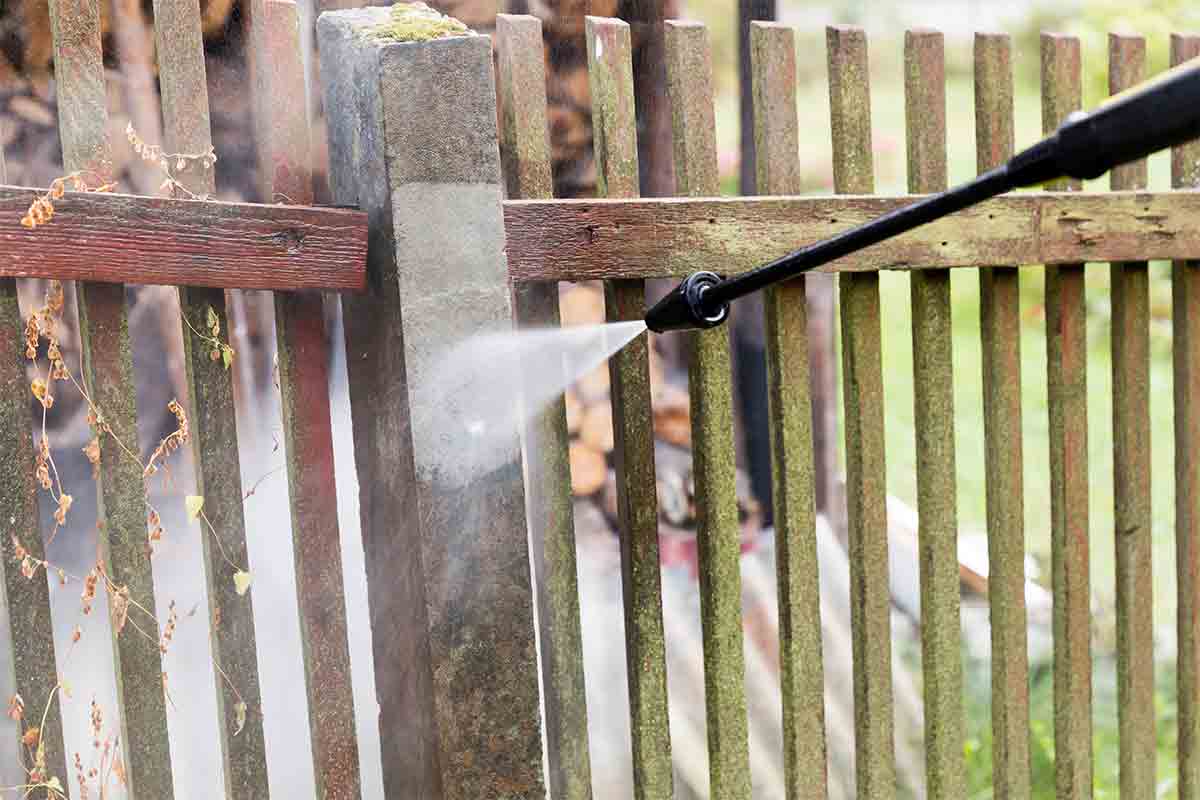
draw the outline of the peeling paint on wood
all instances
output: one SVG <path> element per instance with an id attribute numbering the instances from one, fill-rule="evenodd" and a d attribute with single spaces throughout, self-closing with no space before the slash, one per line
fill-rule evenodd
<path id="1" fill-rule="evenodd" d="M 765 300 L 768 402 L 772 452 L 774 522 L 776 539 L 785 783 L 788 798 L 826 797 L 828 787 L 820 597 L 816 534 L 816 509 L 806 279 L 802 277 L 766 291 Z M 750 29 L 756 180 L 756 188 L 766 194 L 791 194 L 799 191 L 799 134 L 795 94 L 795 45 L 793 29 L 779 24 L 754 22 Z"/>
<path id="2" fill-rule="evenodd" d="M 697 510 L 697 536 L 711 796 L 750 800 L 751 784 L 743 650 L 740 529 L 735 486 L 735 465 L 729 327 L 692 333 L 688 371 L 693 443 L 693 469 Z M 667 90 L 671 109 L 676 193 L 685 196 L 711 196 L 719 194 L 711 57 L 706 29 L 701 25 L 667 22 L 665 36 Z"/>
<path id="3" fill-rule="evenodd" d="M 613 411 L 625 626 L 632 734 L 634 786 L 637 800 L 674 796 L 669 727 L 657 520 L 657 499 L 648 359 L 648 335 L 642 334 L 609 360 Z M 637 197 L 639 184 L 634 93 L 629 26 L 624 21 L 588 16 L 585 23 L 593 113 L 593 130 L 600 194 L 610 197 Z M 611 322 L 644 318 L 645 312 L 645 288 L 642 280 L 618 280 L 605 283 L 606 318 Z"/>
<path id="4" fill-rule="evenodd" d="M 844 396 L 846 471 L 854 674 L 856 796 L 876 800 L 896 795 L 886 503 L 886 478 L 879 280 L 876 272 L 839 275 Z M 835 191 L 865 193 L 873 190 L 867 42 L 863 29 L 847 26 L 828 27 L 827 38 L 834 155 Z"/>
<path id="5" fill-rule="evenodd" d="M 980 292 L 989 574 L 988 583 L 992 646 L 991 683 L 993 697 L 1003 697 L 1005 702 L 992 704 L 993 790 L 998 800 L 1026 800 L 1031 794 L 1028 658 L 1024 562 L 1024 515 L 1020 336 L 1021 332 L 1019 270 L 1011 266 L 984 267 L 980 274 Z M 975 67 L 977 167 L 980 174 L 998 166 L 1013 156 L 1013 77 L 1010 40 L 1006 34 L 977 34 L 975 40 Z"/>
<path id="6" fill-rule="evenodd" d="M 926 780 L 929 798 L 961 798 L 966 792 L 964 753 L 965 738 L 957 534 L 954 417 L 953 336 L 949 270 L 914 270 L 910 275 L 911 286 L 914 400 L 919 527 L 922 662 L 924 691 Z M 909 191 L 936 192 L 947 189 L 944 43 L 941 32 L 918 30 L 905 33 L 905 81 Z"/>
<path id="7" fill-rule="evenodd" d="M 1093 782 L 1092 739 L 1091 615 L 1090 608 L 1087 421 L 1087 345 L 1083 263 L 1047 267 L 1045 294 L 1050 448 L 1054 666 L 1055 756 L 1056 796 L 1063 799 L 1091 797 Z M 1070 36 L 1042 34 L 1041 49 L 1043 131 L 1053 133 L 1069 113 L 1082 107 L 1079 39 Z M 1070 191 L 1081 188 L 1069 180 L 1056 187 Z"/>
<path id="8" fill-rule="evenodd" d="M 549 406 L 534 413 L 525 429 L 526 471 L 526 500 L 537 587 L 550 796 L 564 800 L 590 800 L 592 791 L 579 597 L 565 399 L 561 394 Z M 497 17 L 498 94 L 501 108 L 500 147 L 509 198 L 551 198 L 553 191 L 546 113 L 547 109 L 541 23 L 536 17 L 503 15 Z M 514 311 L 518 325 L 533 328 L 556 328 L 561 325 L 557 282 L 522 283 L 514 286 Z"/>

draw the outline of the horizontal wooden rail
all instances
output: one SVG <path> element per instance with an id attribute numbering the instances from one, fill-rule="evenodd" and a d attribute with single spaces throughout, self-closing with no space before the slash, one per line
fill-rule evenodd
<path id="1" fill-rule="evenodd" d="M 69 193 L 55 202 L 54 220 L 31 231 L 18 224 L 39 190 L 0 186 L 0 277 L 36 277 L 116 283 L 202 286 L 225 288 L 288 290 L 362 290 L 366 284 L 367 216 L 356 210 L 183 200 L 101 193 Z"/>
<path id="2" fill-rule="evenodd" d="M 675 277 L 700 269 L 716 269 L 724 273 L 741 272 L 913 201 L 916 197 L 823 196 L 705 199 L 510 201 L 505 206 L 510 277 L 520 281 L 576 281 L 598 279 Z M 830 264 L 825 271 L 849 271 L 1105 261 L 1193 258 L 1200 256 L 1200 192 L 1019 193 L 998 198 Z"/>

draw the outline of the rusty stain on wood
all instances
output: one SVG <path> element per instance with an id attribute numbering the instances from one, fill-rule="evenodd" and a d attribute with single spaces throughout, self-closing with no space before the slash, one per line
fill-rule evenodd
<path id="1" fill-rule="evenodd" d="M 911 288 L 917 483 L 918 493 L 922 655 L 927 789 L 930 798 L 961 798 L 966 792 L 964 753 L 965 734 L 957 541 L 953 364 L 950 277 L 949 269 L 915 270 L 910 275 Z M 944 43 L 941 32 L 922 30 L 905 33 L 905 80 L 908 174 L 910 192 L 935 192 L 947 189 Z"/>
<path id="2" fill-rule="evenodd" d="M 879 278 L 876 272 L 848 273 L 839 277 L 840 290 L 851 604 L 857 797 L 875 799 L 893 797 L 896 791 L 886 504 L 886 479 Z M 867 193 L 873 190 L 867 39 L 862 28 L 832 25 L 827 32 L 835 186 L 837 192 Z"/>
<path id="3" fill-rule="evenodd" d="M 526 501 L 537 584 L 548 763 L 547 767 L 550 796 L 567 800 L 591 800 L 591 777 L 571 477 L 568 455 L 569 436 L 564 395 L 533 414 L 526 426 Z M 553 191 L 547 124 L 547 109 L 541 23 L 535 16 L 497 16 L 496 40 L 500 118 L 500 147 L 508 195 L 512 198 L 551 198 Z M 530 283 L 514 286 L 514 313 L 519 326 L 534 328 L 556 328 L 561 325 L 557 282 Z"/>
<path id="4" fill-rule="evenodd" d="M 824 704 L 824 680 L 820 610 L 820 588 L 817 557 L 813 425 L 810 386 L 806 278 L 802 277 L 767 291 L 765 298 L 768 402 L 772 453 L 774 524 L 776 540 L 785 786 L 788 798 L 823 797 L 827 794 L 827 762 Z M 752 22 L 750 32 L 756 179 L 756 188 L 767 194 L 790 194 L 799 191 L 798 124 L 795 95 L 795 43 L 792 28 L 773 23 Z"/>
<path id="5" fill-rule="evenodd" d="M 709 760 L 710 793 L 713 797 L 750 799 L 751 785 L 741 609 L 740 544 L 741 535 L 736 498 L 730 341 L 728 326 L 692 333 L 688 370 L 693 444 L 693 467 L 697 512 L 697 535 Z M 719 193 L 711 57 L 706 30 L 702 25 L 670 22 L 666 26 L 665 36 L 667 89 L 671 110 L 677 195 L 710 197 Z"/>
<path id="6" fill-rule="evenodd" d="M 980 273 L 981 335 L 989 575 L 988 582 L 992 648 L 991 669 L 992 696 L 1005 699 L 992 705 L 993 788 L 998 800 L 1026 800 L 1031 792 L 1028 669 L 1024 561 L 1024 511 L 1021 406 L 1020 299 L 1019 270 L 1011 266 L 984 267 Z M 1010 38 L 1005 34 L 978 34 L 974 37 L 977 169 L 981 173 L 1001 165 L 1014 154 L 1013 81 Z"/>
<path id="7" fill-rule="evenodd" d="M 181 324 L 197 491 L 204 499 L 205 516 L 221 540 L 229 558 L 239 565 L 248 563 L 232 371 L 211 358 L 212 347 L 195 338 L 193 331 L 207 331 L 209 310 L 216 315 L 223 339 L 231 333 L 223 289 L 179 287 L 180 312 L 188 322 Z M 235 684 L 236 692 L 225 681 L 217 681 L 217 704 L 225 797 L 269 796 L 252 596 L 237 594 L 233 569 L 215 552 L 211 536 L 204 532 L 201 541 L 210 619 L 221 616 L 212 633 L 213 659 Z M 155 0 L 155 20 L 166 152 L 205 153 L 211 146 L 210 123 L 199 7 L 180 0 Z M 211 196 L 215 188 L 213 172 L 194 160 L 171 172 L 189 192 Z M 239 713 L 238 702 L 246 703 L 245 713 Z"/>
<path id="8" fill-rule="evenodd" d="M 334 800 L 354 800 L 361 792 L 338 516 L 329 394 L 329 347 L 322 296 L 315 292 L 276 292 L 274 300 L 282 417 L 288 477 L 297 592 L 317 796 Z M 304 104 L 272 104 L 266 139 L 260 149 L 269 167 L 262 177 L 269 198 L 295 204 L 311 204 L 313 195 L 309 123 Z M 260 6 L 264 47 L 257 77 L 270 98 L 304 97 L 305 75 L 300 35 L 300 19 L 295 0 L 268 0 Z"/>
<path id="9" fill-rule="evenodd" d="M 1117 639 L 1117 670 L 1120 796 L 1152 798 L 1156 793 L 1156 763 L 1157 753 L 1154 680 L 1150 407 L 1149 279 L 1147 262 L 1118 262 L 1111 265 L 1113 417 Z M 1145 80 L 1145 39 L 1137 36 L 1109 34 L 1109 88 L 1113 95 Z M 1148 179 L 1145 159 L 1112 170 L 1112 189 L 1144 189 Z"/>
<path id="10" fill-rule="evenodd" d="M 607 278 L 678 278 L 719 263 L 724 274 L 742 272 L 915 201 L 914 197 L 823 197 L 699 198 L 686 199 L 509 201 L 505 205 L 510 277 L 517 281 L 538 280 L 580 281 Z M 1200 231 L 1193 221 L 1200 212 L 1200 194 L 1187 192 L 1121 192 L 1079 195 L 1022 192 L 991 200 L 821 267 L 819 271 L 832 272 L 991 266 L 997 264 L 1044 264 L 1118 260 L 1186 258 L 1200 251 Z"/>
<path id="11" fill-rule="evenodd" d="M 1172 314 L 1174 387 L 1176 571 L 1177 575 L 1177 693 L 1180 698 L 1196 698 L 1200 692 L 1200 457 L 1200 339 L 1200 261 L 1176 260 L 1172 266 Z M 1194 702 L 1180 702 L 1178 724 L 1179 800 L 1200 799 L 1200 710 Z M 1200 187 L 1200 141 L 1194 141 L 1172 150 L 1172 187 L 1192 189 Z M 1200 34 L 1171 34 L 1170 56 L 1172 67 L 1200 55 Z"/>
<path id="12" fill-rule="evenodd" d="M 1091 797 L 1093 781 L 1092 744 L 1092 688 L 1091 673 L 1086 359 L 1087 351 L 1083 263 L 1047 267 L 1045 292 L 1051 484 L 1051 521 L 1053 589 L 1055 752 L 1056 796 L 1062 799 Z M 1068 114 L 1082 107 L 1079 39 L 1054 33 L 1041 35 L 1042 110 L 1043 130 L 1048 134 L 1056 130 Z M 1078 191 L 1078 182 L 1065 181 L 1056 188 Z"/>
<path id="13" fill-rule="evenodd" d="M 69 192 L 55 203 L 54 221 L 31 232 L 16 225 L 0 228 L 0 277 L 34 277 L 114 283 L 203 286 L 216 288 L 361 290 L 365 283 L 367 240 L 367 215 L 348 209 L 304 208 Z M 39 190 L 0 186 L 0 219 L 18 220 Z"/>
<path id="14" fill-rule="evenodd" d="M 673 793 L 657 520 L 657 500 L 648 358 L 648 335 L 642 334 L 609 360 L 614 425 L 618 504 L 621 533 L 621 553 L 633 755 L 634 789 L 637 800 L 672 797 Z M 585 23 L 593 113 L 593 131 L 600 195 L 622 198 L 637 197 L 639 184 L 630 34 L 629 25 L 619 20 L 588 16 Z M 645 288 L 642 280 L 618 280 L 604 284 L 607 321 L 641 320 L 645 313 Z"/>
<path id="15" fill-rule="evenodd" d="M 65 171 L 92 169 L 106 180 L 109 167 L 105 81 L 100 38 L 100 5 L 98 0 L 57 0 L 49 5 L 54 36 L 60 125 Z M 122 635 L 114 629 L 113 640 L 122 742 L 131 794 L 168 800 L 174 795 L 162 674 L 162 664 L 158 643 L 128 630 Z M 132 451 L 138 452 L 133 366 L 123 285 L 82 282 L 79 288 L 79 316 L 84 386 L 109 425 Z M 99 553 L 113 583 L 127 590 L 156 619 L 153 578 L 147 541 L 147 510 L 142 466 L 110 442 L 102 442 L 99 469 L 98 521 L 101 525 Z M 91 269 L 103 257 L 94 251 L 84 263 Z M 106 234 L 112 225 L 110 218 L 105 225 Z M 42 238 L 40 248 L 50 245 Z"/>

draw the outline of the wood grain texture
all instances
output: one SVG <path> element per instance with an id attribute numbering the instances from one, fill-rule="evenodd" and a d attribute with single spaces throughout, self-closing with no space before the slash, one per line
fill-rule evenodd
<path id="1" fill-rule="evenodd" d="M 765 300 L 768 402 L 772 453 L 774 523 L 776 540 L 785 785 L 788 798 L 825 797 L 828 790 L 819 571 L 817 554 L 813 427 L 808 338 L 807 276 L 767 290 Z M 793 29 L 776 24 L 755 22 L 750 25 L 750 44 L 756 172 L 755 187 L 768 194 L 788 194 L 799 187 L 798 126 L 795 95 L 795 45 Z"/>
<path id="2" fill-rule="evenodd" d="M 356 800 L 361 790 L 338 514 L 329 389 L 330 348 L 321 293 L 308 291 L 275 293 L 275 322 L 282 419 L 288 479 L 297 594 L 317 795 L 328 800 Z M 274 104 L 261 152 L 269 166 L 262 178 L 269 197 L 278 202 L 309 204 L 313 200 L 311 146 L 306 105 L 302 103 Z M 299 13 L 294 0 L 267 0 L 260 6 L 265 47 L 257 78 L 272 98 L 305 97 L 305 77 Z"/>
<path id="3" fill-rule="evenodd" d="M 608 278 L 677 278 L 718 264 L 722 275 L 747 271 L 804 246 L 914 202 L 915 197 L 836 196 L 628 200 L 509 201 L 505 207 L 510 276 L 515 280 L 581 281 Z M 990 266 L 997 264 L 1047 264 L 1118 260 L 1186 258 L 1200 252 L 1200 231 L 1193 221 L 1200 212 L 1200 192 L 1125 192 L 1077 194 L 1023 192 L 991 200 L 821 267 L 821 272 L 857 272 L 890 269 L 908 270 Z"/>
<path id="4" fill-rule="evenodd" d="M 248 568 L 248 560 L 232 371 L 211 357 L 213 348 L 197 335 L 208 330 L 209 313 L 216 314 L 223 342 L 231 335 L 224 290 L 200 287 L 179 287 L 183 347 L 197 493 L 204 498 L 204 511 L 230 561 Z M 269 792 L 252 594 L 238 595 L 234 580 L 235 570 L 221 556 L 208 530 L 200 535 L 210 619 L 221 619 L 211 630 L 213 657 L 235 687 L 218 678 L 216 687 L 225 797 L 269 797 Z M 155 21 L 165 147 L 168 152 L 204 153 L 212 146 L 199 7 L 184 0 L 155 0 Z M 213 171 L 196 162 L 188 162 L 184 169 L 173 173 L 188 191 L 198 195 L 210 195 L 216 190 Z M 244 715 L 239 714 L 238 702 L 246 703 Z"/>
<path id="5" fill-rule="evenodd" d="M 840 295 L 851 606 L 857 797 L 865 799 L 892 798 L 896 791 L 891 650 L 891 630 L 886 505 L 886 476 L 879 281 L 878 272 L 839 275 Z M 846 26 L 827 28 L 835 191 L 864 193 L 873 189 L 867 41 L 863 29 Z"/>
<path id="6" fill-rule="evenodd" d="M 1056 796 L 1063 799 L 1091 797 L 1093 781 L 1092 742 L 1091 619 L 1090 607 L 1087 420 L 1087 345 L 1083 263 L 1070 263 L 1047 267 L 1045 295 L 1050 446 L 1054 667 L 1055 755 Z M 1043 33 L 1041 43 L 1043 132 L 1053 133 L 1069 113 L 1082 107 L 1079 39 L 1068 36 Z M 1079 190 L 1078 182 L 1065 181 L 1055 188 Z"/>
<path id="7" fill-rule="evenodd" d="M 592 794 L 580 609 L 565 397 L 561 394 L 545 408 L 533 411 L 525 428 L 526 500 L 537 585 L 543 691 L 547 745 L 547 774 L 550 796 L 567 800 L 590 800 Z M 553 192 L 541 23 L 535 16 L 497 15 L 496 41 L 500 114 L 500 147 L 508 198 L 550 198 Z M 528 282 L 514 286 L 514 312 L 518 326 L 533 328 L 558 328 L 561 323 L 557 282 Z M 530 370 L 545 369 L 545 364 L 530 364 Z"/>
<path id="8" fill-rule="evenodd" d="M 100 3 L 96 0 L 60 0 L 49 6 L 55 43 L 60 132 L 65 171 L 93 170 L 105 180 L 109 169 L 105 80 L 100 43 Z M 167 799 L 174 797 L 162 664 L 157 637 L 146 638 L 129 626 L 124 631 L 112 630 L 122 749 L 126 761 L 129 791 L 134 796 Z M 125 589 L 153 618 L 138 621 L 157 630 L 154 585 L 147 536 L 147 507 L 142 465 L 108 437 L 100 442 L 98 509 L 99 556 L 113 585 Z M 92 402 L 127 449 L 139 453 L 134 376 L 124 289 L 120 284 L 81 283 L 78 294 L 83 381 Z M 97 241 L 88 258 L 80 261 L 90 266 L 102 260 Z"/>
<path id="9" fill-rule="evenodd" d="M 957 546 L 953 353 L 950 273 L 948 269 L 917 270 L 910 273 L 918 510 L 922 660 L 925 719 L 926 788 L 930 798 L 960 798 L 966 793 L 964 753 L 965 729 L 962 664 L 959 572 Z M 918 29 L 905 34 L 905 89 L 909 191 L 924 193 L 947 189 L 945 63 L 942 33 Z"/>
<path id="10" fill-rule="evenodd" d="M 1176 260 L 1172 266 L 1172 303 L 1175 476 L 1175 519 L 1177 587 L 1177 691 L 1180 698 L 1196 698 L 1200 692 L 1200 260 Z M 1200 707 L 1195 703 L 1180 703 L 1178 720 L 1179 800 L 1200 799 Z M 1200 140 L 1172 149 L 1172 187 L 1193 189 L 1200 187 Z M 1172 67 L 1200 55 L 1200 34 L 1172 34 L 1170 53 Z"/>
<path id="11" fill-rule="evenodd" d="M 733 434 L 733 400 L 729 327 L 692 333 L 688 370 L 693 467 L 697 513 L 697 538 L 711 796 L 749 800 L 752 791 L 745 689 L 740 563 L 741 537 L 735 483 L 736 467 Z M 671 22 L 666 29 L 667 86 L 671 113 L 677 195 L 709 196 L 719 193 L 711 56 L 707 33 L 702 25 Z"/>
<path id="12" fill-rule="evenodd" d="M 1150 348 L 1149 275 L 1146 261 L 1112 263 L 1111 268 L 1114 496 L 1117 636 L 1117 677 L 1119 740 L 1119 778 L 1122 797 L 1153 799 L 1156 794 L 1156 742 L 1154 673 L 1151 478 Z M 1146 76 L 1146 42 L 1141 36 L 1109 34 L 1109 89 L 1113 95 L 1142 82 Z M 1144 159 L 1114 169 L 1110 175 L 1112 189 L 1144 189 L 1147 183 L 1147 163 Z"/>
<path id="13" fill-rule="evenodd" d="M 1025 555 L 1021 389 L 1021 330 L 1019 269 L 1011 266 L 984 267 L 980 273 L 981 339 L 989 574 L 988 585 L 992 651 L 991 666 L 992 697 L 1003 697 L 1005 702 L 992 704 L 993 789 L 998 800 L 1027 800 L 1031 792 L 1028 657 L 1024 562 Z M 1013 155 L 1013 76 L 1010 38 L 1005 34 L 976 34 L 974 51 L 977 169 L 981 174 L 1007 161 Z"/>
<path id="14" fill-rule="evenodd" d="M 367 240 L 366 216 L 354 210 L 300 208 L 71 192 L 55 202 L 54 221 L 30 231 L 15 224 L 41 189 L 0 187 L 0 219 L 13 219 L 14 225 L 0 226 L 0 277 L 33 277 L 113 283 L 207 286 L 216 288 L 361 290 L 364 286 Z"/>
<path id="15" fill-rule="evenodd" d="M 638 800 L 673 797 L 673 781 L 669 727 L 657 513 L 657 500 L 647 334 L 642 334 L 609 360 L 614 426 L 618 506 L 621 534 L 621 555 L 632 738 L 634 790 Z M 593 132 L 600 194 L 610 197 L 636 197 L 638 193 L 638 165 L 629 25 L 619 20 L 588 17 L 585 22 L 593 112 Z M 613 280 L 605 283 L 606 319 L 611 322 L 644 318 L 645 310 L 645 286 L 642 280 Z"/>

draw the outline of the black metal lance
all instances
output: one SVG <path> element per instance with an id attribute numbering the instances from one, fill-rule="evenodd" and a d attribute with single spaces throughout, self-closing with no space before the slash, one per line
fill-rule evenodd
<path id="1" fill-rule="evenodd" d="M 1200 137 L 1200 60 L 1195 59 L 1113 97 L 1090 112 L 1073 112 L 1055 133 L 1011 158 L 1007 163 L 957 187 L 929 197 L 794 252 L 754 270 L 725 278 L 706 270 L 689 275 L 645 315 L 646 326 L 656 332 L 714 327 L 725 321 L 732 301 L 1016 188 L 1044 183 L 1059 178 L 1094 179 L 1112 168 Z"/>

